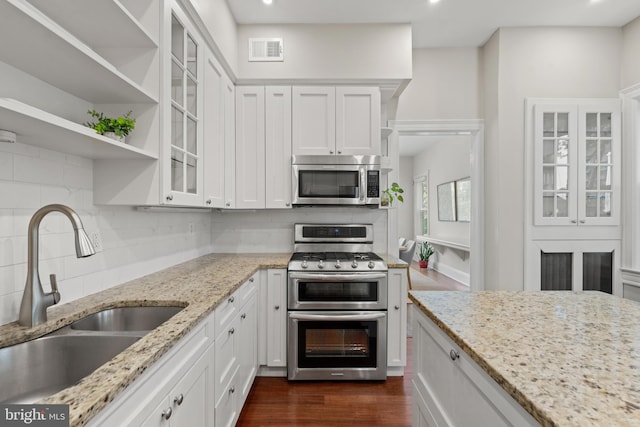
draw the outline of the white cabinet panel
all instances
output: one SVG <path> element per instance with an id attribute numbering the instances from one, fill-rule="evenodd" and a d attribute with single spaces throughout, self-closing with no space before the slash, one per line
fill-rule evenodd
<path id="1" fill-rule="evenodd" d="M 238 324 L 239 331 L 238 340 L 238 360 L 239 362 L 238 379 L 240 406 L 244 403 L 249 393 L 258 368 L 257 355 L 257 294 L 254 294 L 240 312 L 240 320 Z"/>
<path id="2" fill-rule="evenodd" d="M 387 355 L 387 366 L 406 366 L 407 328 L 407 269 L 389 269 L 388 276 L 388 329 L 387 340 L 388 344 Z"/>
<path id="3" fill-rule="evenodd" d="M 266 91 L 266 208 L 291 208 L 291 183 L 292 125 L 291 117 L 292 111 L 291 87 L 285 86 L 267 86 Z"/>
<path id="4" fill-rule="evenodd" d="M 255 87 L 245 86 L 236 88 L 236 208 L 265 208 L 265 96 L 264 87 Z"/>
<path id="5" fill-rule="evenodd" d="M 268 270 L 267 277 L 267 366 L 272 367 L 286 367 L 287 341 L 287 271 L 283 269 Z"/>
<path id="6" fill-rule="evenodd" d="M 205 206 L 220 208 L 224 207 L 225 187 L 225 130 L 224 79 L 223 81 L 224 71 L 208 48 L 205 60 L 204 91 L 204 160 L 206 167 L 204 168 Z"/>
<path id="7" fill-rule="evenodd" d="M 235 144 L 236 125 L 235 122 L 235 86 L 229 78 L 225 75 L 223 81 L 224 113 L 225 111 L 224 128 L 224 144 L 225 150 L 224 154 L 225 170 L 225 183 L 224 194 L 225 201 L 224 208 L 235 208 L 235 202 L 236 198 L 235 194 L 236 188 L 235 179 L 235 173 L 236 169 L 235 164 L 236 159 Z"/>
<path id="8" fill-rule="evenodd" d="M 310 154 L 327 155 L 335 153 L 336 130 L 335 87 L 313 87 L 293 86 L 293 102 L 292 125 L 293 151 L 294 155 L 306 155 Z"/>
<path id="9" fill-rule="evenodd" d="M 379 155 L 381 151 L 381 109 L 379 87 L 336 87 L 336 153 L 348 155 Z"/>

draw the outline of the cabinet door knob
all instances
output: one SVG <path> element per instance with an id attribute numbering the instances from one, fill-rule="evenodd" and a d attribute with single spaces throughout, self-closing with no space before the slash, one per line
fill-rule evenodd
<path id="1" fill-rule="evenodd" d="M 451 349 L 449 354 L 451 359 L 455 361 L 457 359 L 460 357 L 458 352 L 454 349 Z"/>
<path id="2" fill-rule="evenodd" d="M 341 152 L 340 150 L 336 153 L 341 154 L 342 154 L 342 150 Z"/>
<path id="3" fill-rule="evenodd" d="M 279 310 L 280 308 L 280 306 L 279 305 L 275 305 L 274 309 L 275 307 L 275 310 Z"/>
<path id="4" fill-rule="evenodd" d="M 179 406 L 183 403 L 184 397 L 182 393 L 180 394 L 174 398 L 174 403 L 175 403 Z"/>
<path id="5" fill-rule="evenodd" d="M 235 297 L 233 296 L 231 296 L 228 300 L 229 303 L 233 303 L 235 301 Z"/>
<path id="6" fill-rule="evenodd" d="M 285 206 L 289 207 L 291 205 L 288 201 L 286 204 L 285 202 Z"/>
<path id="7" fill-rule="evenodd" d="M 575 220 L 571 220 L 571 223 L 575 224 L 578 222 Z"/>
<path id="8" fill-rule="evenodd" d="M 244 319 L 242 320 L 246 319 L 246 313 L 244 313 L 241 315 L 241 319 Z"/>
<path id="9" fill-rule="evenodd" d="M 578 222 L 581 224 L 583 224 L 587 221 L 583 219 Z"/>
<path id="10" fill-rule="evenodd" d="M 233 386 L 229 389 L 229 393 L 231 394 L 235 393 L 235 386 Z"/>
<path id="11" fill-rule="evenodd" d="M 249 282 L 253 283 L 255 279 L 252 277 L 249 279 Z"/>
<path id="12" fill-rule="evenodd" d="M 399 310 L 400 308 L 400 306 L 399 305 L 395 305 L 394 308 L 395 310 Z"/>
<path id="13" fill-rule="evenodd" d="M 227 332 L 231 335 L 235 333 L 235 328 L 231 328 L 231 329 Z"/>
<path id="14" fill-rule="evenodd" d="M 230 202 L 226 202 L 225 205 L 228 207 L 230 207 L 231 203 Z"/>
<path id="15" fill-rule="evenodd" d="M 209 198 L 206 202 L 207 205 L 211 205 L 212 204 L 212 200 L 210 199 Z"/>
<path id="16" fill-rule="evenodd" d="M 330 150 L 329 152 L 330 154 L 334 154 L 334 151 Z"/>
<path id="17" fill-rule="evenodd" d="M 168 201 L 172 201 L 173 199 L 173 195 L 169 194 L 170 195 L 166 196 L 166 200 Z"/>
<path id="18" fill-rule="evenodd" d="M 161 415 L 163 419 L 168 420 L 170 419 L 172 415 L 172 411 L 171 406 L 163 411 Z"/>

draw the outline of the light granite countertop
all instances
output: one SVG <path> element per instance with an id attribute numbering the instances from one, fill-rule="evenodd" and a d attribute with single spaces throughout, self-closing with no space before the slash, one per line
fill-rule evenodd
<path id="1" fill-rule="evenodd" d="M 59 329 L 90 314 L 107 308 L 133 306 L 185 306 L 183 310 L 155 329 L 74 386 L 61 391 L 41 401 L 43 403 L 68 404 L 70 409 L 70 427 L 83 426 L 99 412 L 151 365 L 171 349 L 174 344 L 207 317 L 214 309 L 257 271 L 261 269 L 286 269 L 291 253 L 276 254 L 210 254 L 154 273 L 62 305 L 51 307 L 48 311 L 48 322 L 32 328 L 20 327 L 16 322 L 0 326 L 0 348 L 37 338 Z M 408 268 L 407 264 L 395 257 L 381 254 L 389 268 Z"/>
<path id="2" fill-rule="evenodd" d="M 184 336 L 259 269 L 286 269 L 291 253 L 283 254 L 213 254 L 201 257 L 59 306 L 48 309 L 48 322 L 33 328 L 26 328 L 13 323 L 0 327 L 0 347 L 33 339 L 51 332 L 87 315 L 107 308 L 129 306 L 178 305 L 186 308 L 142 338 L 78 383 L 43 400 L 39 403 L 69 404 L 71 427 L 83 425 L 100 411 L 152 364 L 168 351 L 180 338 Z"/>
<path id="3" fill-rule="evenodd" d="M 598 292 L 444 292 L 410 291 L 410 298 L 423 312 L 469 355 L 499 384 L 538 421 L 545 426 L 611 426 L 640 425 L 640 303 Z"/>

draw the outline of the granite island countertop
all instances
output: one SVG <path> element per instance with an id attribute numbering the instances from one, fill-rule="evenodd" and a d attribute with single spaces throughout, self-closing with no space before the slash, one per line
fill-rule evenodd
<path id="1" fill-rule="evenodd" d="M 462 292 L 444 292 L 410 291 L 410 299 L 425 314 L 457 344 L 527 411 L 544 426 L 609 426 L 640 425 L 640 303 L 598 292 L 508 292 L 504 291 Z"/>
<path id="2" fill-rule="evenodd" d="M 70 405 L 70 427 L 82 426 L 99 412 L 151 365 L 171 349 L 173 345 L 206 318 L 210 312 L 260 269 L 286 269 L 291 253 L 283 254 L 210 254 L 166 269 L 59 306 L 51 307 L 48 311 L 48 322 L 32 328 L 20 327 L 16 322 L 0 326 L 0 348 L 36 338 L 65 326 L 87 315 L 107 308 L 146 305 L 178 305 L 186 308 L 149 333 L 78 383 L 39 402 L 44 403 Z"/>

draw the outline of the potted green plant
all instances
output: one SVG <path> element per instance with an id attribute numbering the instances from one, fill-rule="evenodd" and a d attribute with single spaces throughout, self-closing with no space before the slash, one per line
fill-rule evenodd
<path id="1" fill-rule="evenodd" d="M 88 122 L 83 125 L 93 128 L 97 133 L 117 140 L 124 143 L 125 141 L 125 137 L 134 129 L 136 121 L 135 119 L 131 117 L 132 111 L 130 111 L 121 117 L 114 118 L 106 117 L 102 112 L 98 112 L 95 110 L 89 110 L 87 113 L 98 121 L 94 122 Z"/>
<path id="2" fill-rule="evenodd" d="M 382 191 L 381 206 L 387 206 L 392 207 L 393 202 L 396 198 L 400 202 L 404 202 L 403 196 L 404 190 L 400 187 L 398 183 L 393 182 L 390 187 Z"/>
<path id="3" fill-rule="evenodd" d="M 419 267 L 422 268 L 428 268 L 428 262 L 430 257 L 434 252 L 433 248 L 429 243 L 425 241 L 420 244 L 419 253 Z"/>

